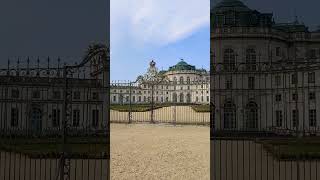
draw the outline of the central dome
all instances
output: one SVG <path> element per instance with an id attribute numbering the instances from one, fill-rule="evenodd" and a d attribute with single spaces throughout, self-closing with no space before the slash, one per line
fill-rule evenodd
<path id="1" fill-rule="evenodd" d="M 216 4 L 212 9 L 214 13 L 222 13 L 228 11 L 245 12 L 253 11 L 245 5 L 245 4 L 238 0 L 222 0 L 222 1 Z"/>
<path id="2" fill-rule="evenodd" d="M 176 65 L 169 67 L 169 71 L 173 71 L 188 70 L 196 70 L 195 66 L 190 65 L 183 60 L 181 60 L 181 61 L 176 64 Z"/>

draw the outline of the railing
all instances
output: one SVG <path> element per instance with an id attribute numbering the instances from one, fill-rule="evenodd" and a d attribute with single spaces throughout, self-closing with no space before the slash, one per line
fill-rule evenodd
<path id="1" fill-rule="evenodd" d="M 205 81 L 199 82 L 173 82 L 167 81 L 156 84 L 135 82 L 121 82 L 117 81 L 112 83 L 110 92 L 111 104 L 110 118 L 111 122 L 122 123 L 127 123 L 140 122 L 182 124 L 189 124 L 208 125 L 210 124 L 209 117 L 210 116 L 209 109 L 209 82 Z"/>
<path id="2" fill-rule="evenodd" d="M 15 66 L 9 62 L 7 68 L 0 69 L 0 179 L 50 180 L 83 179 L 109 179 L 109 125 L 108 72 L 108 50 L 103 45 L 91 46 L 82 62 L 77 65 L 67 65 L 52 67 L 50 59 L 37 61 L 36 66 L 29 65 L 29 59 L 24 63 L 27 67 L 22 67 L 19 59 Z M 97 63 L 102 64 L 104 67 L 96 67 Z"/>
<path id="3" fill-rule="evenodd" d="M 320 145 L 320 115 L 319 104 L 320 82 L 317 78 L 320 74 L 320 63 L 315 61 L 289 61 L 269 63 L 255 63 L 256 69 L 247 71 L 247 67 L 253 64 L 236 64 L 233 70 L 223 68 L 229 64 L 217 63 L 211 63 L 211 108 L 211 174 L 211 178 L 219 180 L 239 179 L 292 180 L 320 179 L 319 171 L 320 163 L 319 159 Z"/>

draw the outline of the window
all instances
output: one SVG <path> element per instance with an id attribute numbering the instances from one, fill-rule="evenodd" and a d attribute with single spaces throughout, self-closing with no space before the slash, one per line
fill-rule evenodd
<path id="1" fill-rule="evenodd" d="M 298 99 L 298 94 L 294 93 L 292 95 L 292 99 L 293 101 L 297 101 Z"/>
<path id="2" fill-rule="evenodd" d="M 92 94 L 92 98 L 93 100 L 97 100 L 98 98 L 98 93 L 97 92 L 93 92 Z"/>
<path id="3" fill-rule="evenodd" d="M 252 71 L 256 70 L 256 53 L 254 49 L 247 49 L 246 52 L 246 64 L 247 70 Z"/>
<path id="4" fill-rule="evenodd" d="M 182 77 L 180 77 L 180 84 L 183 84 L 184 82 L 184 78 Z"/>
<path id="5" fill-rule="evenodd" d="M 74 109 L 73 112 L 73 125 L 74 127 L 78 127 L 79 126 L 80 118 L 80 110 L 76 109 Z"/>
<path id="6" fill-rule="evenodd" d="M 187 77 L 187 84 L 190 84 L 190 77 Z"/>
<path id="7" fill-rule="evenodd" d="M 281 94 L 276 94 L 275 98 L 276 100 L 276 102 L 280 102 L 282 98 Z"/>
<path id="8" fill-rule="evenodd" d="M 207 100 L 209 103 L 209 96 L 207 96 Z"/>
<path id="9" fill-rule="evenodd" d="M 296 84 L 297 82 L 297 74 L 292 74 L 291 78 L 291 82 L 292 84 Z"/>
<path id="10" fill-rule="evenodd" d="M 132 96 L 132 101 L 135 102 L 135 96 Z"/>
<path id="11" fill-rule="evenodd" d="M 204 99 L 203 96 L 201 96 L 201 100 L 203 103 Z"/>
<path id="12" fill-rule="evenodd" d="M 224 52 L 224 69 L 227 71 L 231 71 L 235 69 L 235 55 L 234 50 L 230 49 L 226 49 Z"/>
<path id="13" fill-rule="evenodd" d="M 126 96 L 126 102 L 127 102 L 131 101 L 129 100 L 129 96 Z"/>
<path id="14" fill-rule="evenodd" d="M 40 91 L 38 90 L 34 90 L 32 93 L 32 98 L 40 98 Z"/>
<path id="15" fill-rule="evenodd" d="M 61 97 L 61 92 L 59 91 L 54 91 L 53 94 L 52 98 L 55 99 L 60 99 Z"/>
<path id="16" fill-rule="evenodd" d="M 93 127 L 97 127 L 98 126 L 99 118 L 99 110 L 95 109 L 93 109 L 92 112 L 92 125 Z"/>
<path id="17" fill-rule="evenodd" d="M 52 126 L 55 127 L 59 126 L 60 124 L 60 109 L 53 109 L 52 114 Z"/>
<path id="18" fill-rule="evenodd" d="M 225 83 L 226 89 L 232 89 L 232 80 L 231 76 L 227 76 L 229 77 L 226 77 L 226 82 Z"/>
<path id="19" fill-rule="evenodd" d="M 11 108 L 11 127 L 17 127 L 18 125 L 18 119 L 19 115 L 18 117 L 19 113 L 18 108 Z"/>
<path id="20" fill-rule="evenodd" d="M 276 47 L 276 56 L 278 56 L 279 58 L 280 54 L 280 47 Z"/>
<path id="21" fill-rule="evenodd" d="M 248 88 L 250 89 L 254 89 L 255 87 L 255 78 L 253 77 L 248 77 Z"/>
<path id="22" fill-rule="evenodd" d="M 228 25 L 233 25 L 235 21 L 235 17 L 234 14 L 230 13 L 226 15 L 225 18 L 225 24 Z"/>
<path id="23" fill-rule="evenodd" d="M 246 105 L 245 114 L 245 127 L 249 129 L 256 129 L 258 125 L 258 107 L 256 103 L 252 101 L 250 102 Z"/>
<path id="24" fill-rule="evenodd" d="M 308 83 L 315 83 L 315 72 L 309 72 L 308 75 Z"/>
<path id="25" fill-rule="evenodd" d="M 316 96 L 315 98 L 315 92 L 309 92 L 309 100 L 315 100 Z"/>
<path id="26" fill-rule="evenodd" d="M 309 126 L 311 127 L 315 127 L 316 125 L 316 110 L 315 109 L 311 109 L 310 111 L 309 109 Z"/>
<path id="27" fill-rule="evenodd" d="M 218 15 L 216 16 L 217 18 L 217 25 L 221 26 L 224 22 L 224 16 L 222 15 Z"/>
<path id="28" fill-rule="evenodd" d="M 138 97 L 138 102 L 141 102 L 141 96 Z"/>
<path id="29" fill-rule="evenodd" d="M 116 102 L 116 96 L 113 96 L 113 101 Z"/>
<path id="30" fill-rule="evenodd" d="M 310 58 L 315 59 L 316 57 L 316 49 L 311 49 L 310 52 Z"/>
<path id="31" fill-rule="evenodd" d="M 14 98 L 19 98 L 19 90 L 17 89 L 12 89 L 11 93 L 11 97 Z"/>
<path id="32" fill-rule="evenodd" d="M 176 84 L 177 84 L 177 78 L 175 76 L 173 79 L 173 83 Z"/>
<path id="33" fill-rule="evenodd" d="M 275 80 L 276 86 L 280 86 L 281 84 L 281 77 L 282 76 L 279 75 L 275 76 Z"/>
<path id="34" fill-rule="evenodd" d="M 79 100 L 80 98 L 80 91 L 76 91 L 72 94 L 74 95 L 74 99 L 75 99 Z"/>
<path id="35" fill-rule="evenodd" d="M 234 104 L 230 102 L 227 102 L 224 106 L 224 128 L 227 129 L 231 129 L 236 128 L 236 108 Z"/>
<path id="36" fill-rule="evenodd" d="M 276 125 L 277 127 L 281 127 L 282 125 L 282 111 L 281 110 L 277 110 L 276 113 Z"/>
<path id="37" fill-rule="evenodd" d="M 292 126 L 294 127 L 297 127 L 298 123 L 298 111 L 296 110 L 292 110 L 292 124 L 293 122 Z"/>

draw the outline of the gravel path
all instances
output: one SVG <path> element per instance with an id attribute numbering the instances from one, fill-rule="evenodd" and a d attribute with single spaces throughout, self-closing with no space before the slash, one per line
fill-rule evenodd
<path id="1" fill-rule="evenodd" d="M 177 180 L 181 179 L 186 180 L 190 179 L 191 180 L 197 179 L 201 180 L 210 178 L 210 148 L 209 127 L 195 126 L 175 126 L 170 125 L 134 124 L 111 124 L 111 179 L 114 180 L 127 180 L 137 179 L 141 180 L 146 179 L 154 179 Z"/>

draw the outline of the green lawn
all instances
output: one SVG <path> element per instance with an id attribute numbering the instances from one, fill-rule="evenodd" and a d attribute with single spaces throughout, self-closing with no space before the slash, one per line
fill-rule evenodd
<path id="1" fill-rule="evenodd" d="M 111 109 L 114 110 L 116 110 L 122 112 L 127 112 L 131 110 L 133 112 L 143 112 L 150 111 L 151 109 L 151 105 L 149 104 L 136 104 L 129 106 L 131 105 L 125 104 L 123 105 L 111 105 Z M 193 110 L 194 110 L 197 112 L 210 112 L 210 106 L 208 105 L 189 105 L 179 104 L 176 106 L 191 106 Z M 155 104 L 154 107 L 154 109 L 156 109 L 171 106 L 175 106 L 172 104 Z"/>
<path id="2" fill-rule="evenodd" d="M 210 106 L 208 105 L 193 105 L 191 106 L 193 109 L 194 110 L 197 112 L 210 112 Z"/>
<path id="3" fill-rule="evenodd" d="M 62 146 L 61 139 L 55 138 L 36 138 L 38 139 L 30 138 L 0 138 L 0 150 L 5 151 L 16 152 L 24 154 L 34 158 L 44 157 L 51 158 L 57 158 L 62 150 Z M 90 137 L 82 138 L 74 137 L 72 138 L 68 138 L 68 141 L 65 147 L 69 155 L 74 158 L 89 157 L 94 158 L 101 157 L 108 153 L 109 146 L 106 140 L 102 137 Z"/>
<path id="4" fill-rule="evenodd" d="M 143 112 L 150 111 L 151 109 L 151 105 L 149 104 L 139 104 L 131 105 L 131 108 L 130 105 L 124 104 L 126 105 L 111 105 L 110 109 L 115 110 L 122 112 L 129 112 L 131 110 L 133 112 Z M 156 109 L 168 106 L 169 105 L 154 105 L 154 107 L 152 108 Z"/>
<path id="5" fill-rule="evenodd" d="M 263 147 L 270 153 L 275 157 L 278 159 L 285 160 L 290 160 L 299 158 L 300 159 L 320 159 L 320 139 L 316 137 L 310 137 L 306 138 L 303 138 L 298 141 L 294 138 L 284 139 L 269 139 L 259 140 L 256 142 L 263 144 Z"/>

